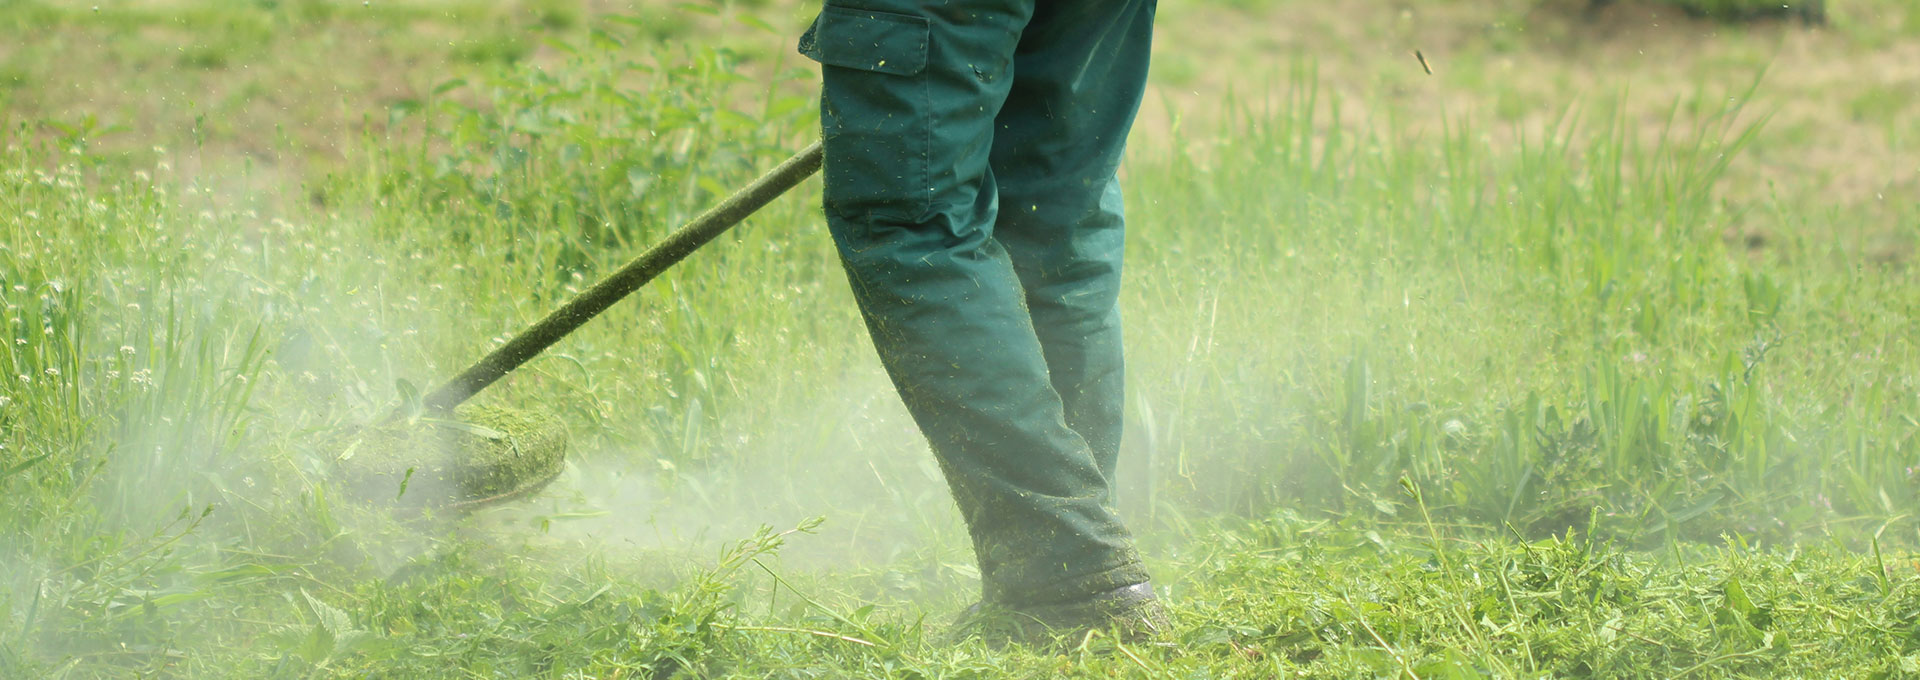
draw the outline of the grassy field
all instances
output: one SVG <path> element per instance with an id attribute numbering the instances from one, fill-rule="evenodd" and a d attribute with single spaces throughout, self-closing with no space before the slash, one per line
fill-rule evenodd
<path id="1" fill-rule="evenodd" d="M 1130 412 L 1120 497 L 1173 611 L 1174 648 L 1120 646 L 1098 637 L 1053 649 L 993 649 L 940 638 L 978 586 L 967 542 L 932 460 L 877 365 L 830 247 L 811 181 L 482 396 L 483 402 L 553 411 L 574 435 L 569 469 L 539 497 L 465 517 L 395 517 L 343 490 L 329 434 L 382 416 L 407 391 L 432 385 L 815 136 L 814 70 L 791 46 L 816 3 L 161 1 L 0 3 L 0 290 L 7 340 L 0 354 L 0 678 L 703 677 L 1920 678 L 1920 183 L 1920 11 L 1899 0 L 1831 0 L 1829 25 L 1714 23 L 1659 3 L 1516 0 L 1423 3 L 1199 0 L 1162 6 L 1154 85 L 1128 160 Z"/>

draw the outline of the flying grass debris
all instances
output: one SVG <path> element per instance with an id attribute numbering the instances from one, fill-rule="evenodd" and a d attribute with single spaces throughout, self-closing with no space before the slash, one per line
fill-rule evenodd
<path id="1" fill-rule="evenodd" d="M 427 416 L 353 429 L 325 441 L 322 451 L 335 452 L 340 478 L 351 493 L 367 501 L 416 509 L 437 508 L 470 509 L 530 495 L 540 490 L 561 472 L 568 443 L 567 430 L 557 417 L 545 413 L 490 406 L 462 406 L 450 416 Z"/>

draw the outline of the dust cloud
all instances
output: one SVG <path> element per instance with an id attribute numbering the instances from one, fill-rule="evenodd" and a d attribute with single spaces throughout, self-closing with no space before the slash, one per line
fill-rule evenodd
<path id="1" fill-rule="evenodd" d="M 598 550 L 617 560 L 653 555 L 705 557 L 764 526 L 784 531 L 815 517 L 825 520 L 814 534 L 792 537 L 781 555 L 787 564 L 839 569 L 875 566 L 930 552 L 970 562 L 951 553 L 964 549 L 964 533 L 932 454 L 878 368 L 822 392 L 839 398 L 792 407 L 771 422 L 793 424 L 786 436 L 752 436 L 737 432 L 719 439 L 732 442 L 724 459 L 681 465 L 633 449 L 603 449 L 571 453 L 566 471 L 546 490 L 531 500 L 481 512 L 477 524 L 502 539 L 529 538 L 561 548 Z"/>

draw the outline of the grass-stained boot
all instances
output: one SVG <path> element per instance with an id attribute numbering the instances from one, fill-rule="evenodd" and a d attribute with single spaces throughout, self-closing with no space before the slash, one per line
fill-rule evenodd
<path id="1" fill-rule="evenodd" d="M 1170 630 L 1170 622 L 1164 607 L 1148 583 L 1140 583 L 1081 598 L 1048 603 L 1015 605 L 982 601 L 971 606 L 961 614 L 948 635 L 953 643 L 976 637 L 996 648 L 1012 643 L 1036 645 L 1078 641 L 1095 631 L 1106 632 L 1125 643 L 1146 643 L 1165 638 Z"/>

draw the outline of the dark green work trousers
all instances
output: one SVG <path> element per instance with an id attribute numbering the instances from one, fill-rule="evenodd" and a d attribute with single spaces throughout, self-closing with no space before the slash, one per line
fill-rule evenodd
<path id="1" fill-rule="evenodd" d="M 1018 605 L 1065 600 L 1148 580 L 1129 534 L 1110 506 L 1122 421 L 1122 346 L 1117 300 L 1123 245 L 1123 206 L 1115 172 L 1143 93 L 1156 0 L 831 0 L 801 42 L 801 52 L 823 64 L 824 208 L 879 356 L 942 466 L 973 539 L 987 600 Z"/>

